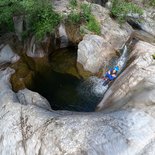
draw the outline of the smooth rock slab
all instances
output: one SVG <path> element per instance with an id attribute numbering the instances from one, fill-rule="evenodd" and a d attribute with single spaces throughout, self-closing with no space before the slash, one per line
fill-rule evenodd
<path id="1" fill-rule="evenodd" d="M 141 41 L 139 41 L 135 46 L 133 50 L 130 54 L 128 59 L 129 59 L 130 64 L 129 65 L 121 75 L 115 80 L 113 84 L 110 88 L 106 93 L 103 99 L 98 106 L 98 109 L 102 109 L 106 106 L 111 106 L 117 107 L 117 103 L 121 105 L 121 103 L 123 104 L 127 103 L 125 104 L 129 103 L 123 100 L 127 96 L 131 96 L 129 95 L 134 94 L 135 89 L 138 88 L 141 90 L 141 94 L 147 87 L 149 87 L 149 84 L 147 84 L 145 89 L 144 88 L 140 88 L 139 87 L 139 86 L 143 86 L 143 84 L 149 80 L 149 83 L 153 83 L 155 82 L 154 77 L 155 79 L 155 60 L 154 60 L 152 55 L 155 53 L 155 46 L 152 45 L 148 43 Z M 150 102 L 150 98 L 146 95 L 145 96 L 148 100 L 147 102 L 149 103 Z M 130 98 L 131 100 L 133 99 L 131 98 Z"/>
<path id="2" fill-rule="evenodd" d="M 100 68 L 103 64 L 107 64 L 112 57 L 113 56 L 115 56 L 115 51 L 109 43 L 105 41 L 102 37 L 95 35 L 87 35 L 82 39 L 84 40 L 80 42 L 78 46 L 78 51 L 77 62 L 78 62 L 83 65 L 84 69 L 93 73 L 98 72 Z"/>

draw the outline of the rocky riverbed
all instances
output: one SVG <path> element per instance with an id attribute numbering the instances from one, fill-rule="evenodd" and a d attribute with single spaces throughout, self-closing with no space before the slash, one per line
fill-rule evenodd
<path id="1" fill-rule="evenodd" d="M 155 154 L 155 91 L 155 62 L 154 58 L 155 50 L 155 33 L 154 28 L 155 20 L 146 8 L 143 19 L 139 24 L 141 27 L 141 31 L 134 30 L 127 22 L 121 27 L 118 22 L 111 18 L 108 9 L 103 7 L 103 0 L 101 6 L 97 4 L 92 4 L 92 10 L 95 16 L 100 20 L 101 26 L 101 35 L 88 34 L 83 37 L 69 34 L 76 31 L 68 31 L 63 23 L 59 29 L 56 36 L 61 37 L 59 45 L 55 45 L 55 38 L 46 38 L 41 44 L 36 42 L 34 37 L 28 39 L 23 46 L 18 39 L 6 36 L 0 39 L 0 154 L 3 155 L 64 155 L 107 155 L 151 155 Z M 131 42 L 128 40 L 136 39 L 136 43 L 130 46 L 126 67 L 119 76 L 112 84 L 106 92 L 102 100 L 98 105 L 95 112 L 77 112 L 62 110 L 52 110 L 49 101 L 36 92 L 30 91 L 27 87 L 33 76 L 33 71 L 39 68 L 45 69 L 48 65 L 49 57 L 55 49 L 63 48 L 68 46 L 71 37 L 74 45 L 78 41 L 76 70 L 68 72 L 68 74 L 77 75 L 78 78 L 91 76 L 98 72 L 104 65 L 110 61 L 113 56 L 119 56 L 119 50 L 124 44 Z M 58 11 L 67 12 L 66 4 L 68 1 L 60 0 L 62 1 L 53 1 L 54 5 Z M 15 92 L 15 85 L 11 85 L 10 80 L 15 72 L 18 73 L 13 80 L 17 87 Z M 59 65 L 55 68 L 59 71 Z M 21 22 L 15 25 L 18 27 Z M 23 69 L 20 68 L 22 65 Z"/>

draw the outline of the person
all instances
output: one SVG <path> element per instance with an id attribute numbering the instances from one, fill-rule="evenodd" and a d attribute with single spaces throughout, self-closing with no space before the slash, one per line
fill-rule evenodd
<path id="1" fill-rule="evenodd" d="M 104 80 L 103 86 L 104 84 L 104 86 L 108 84 L 110 82 L 114 80 L 117 76 L 118 70 L 119 72 L 119 67 L 117 66 L 113 67 L 115 68 L 108 70 L 110 71 L 107 71 L 103 78 Z"/>

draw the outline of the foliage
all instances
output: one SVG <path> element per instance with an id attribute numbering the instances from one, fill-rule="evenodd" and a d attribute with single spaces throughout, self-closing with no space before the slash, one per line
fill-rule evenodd
<path id="1" fill-rule="evenodd" d="M 89 30 L 93 32 L 94 32 L 99 35 L 101 32 L 100 24 L 99 23 L 92 14 L 90 17 L 89 15 L 89 20 L 86 25 L 88 29 Z"/>
<path id="2" fill-rule="evenodd" d="M 81 11 L 83 18 L 87 21 L 88 21 L 92 13 L 91 12 L 91 5 L 90 5 L 83 3 L 81 5 Z"/>
<path id="3" fill-rule="evenodd" d="M 147 5 L 155 7 L 155 0 L 143 0 L 143 2 L 146 6 Z"/>
<path id="4" fill-rule="evenodd" d="M 143 12 L 143 11 L 140 7 L 135 4 L 131 2 L 127 2 L 124 0 L 112 0 L 112 6 L 111 11 L 112 15 L 116 17 L 120 22 L 124 22 L 126 20 L 127 14 L 132 13 L 142 14 Z"/>
<path id="5" fill-rule="evenodd" d="M 79 12 L 71 11 L 71 12 L 68 16 L 68 21 L 74 24 L 79 23 L 81 19 L 81 16 Z"/>
<path id="6" fill-rule="evenodd" d="M 155 6 L 155 0 L 150 0 L 150 3 L 148 3 L 152 6 Z"/>
<path id="7" fill-rule="evenodd" d="M 23 16 L 24 19 L 26 24 L 25 25 L 25 30 L 23 33 L 23 37 L 27 38 L 27 35 L 31 33 L 35 35 L 38 39 L 42 39 L 47 32 L 52 32 L 60 22 L 62 18 L 59 14 L 55 12 L 52 6 L 51 1 L 52 0 L 1 0 L 0 7 L 0 25 L 3 25 L 3 27 L 7 27 L 7 30 L 12 31 L 14 31 L 13 17 L 18 16 Z M 92 14 L 91 11 L 91 5 L 84 3 L 80 4 L 82 5 L 78 5 L 77 0 L 70 0 L 69 3 L 69 7 L 71 8 L 71 12 L 68 16 L 68 21 L 71 23 L 76 24 L 80 23 L 85 24 L 88 30 L 92 31 L 98 34 L 100 33 L 100 26 L 98 22 Z"/>
<path id="8" fill-rule="evenodd" d="M 7 27 L 9 27 L 13 25 L 13 17 L 16 16 L 24 16 L 27 21 L 28 19 L 29 27 L 28 25 L 29 29 L 26 31 L 33 32 L 40 40 L 47 32 L 51 32 L 59 23 L 61 19 L 60 15 L 55 12 L 54 11 L 50 0 L 14 0 L 1 0 L 0 8 L 0 25 L 5 23 Z M 26 34 L 26 32 L 23 33 Z"/>
<path id="9" fill-rule="evenodd" d="M 78 3 L 77 4 L 77 0 L 70 0 L 69 2 L 69 6 L 73 9 L 77 7 Z"/>
<path id="10" fill-rule="evenodd" d="M 155 54 L 152 55 L 153 59 L 155 59 Z"/>
<path id="11" fill-rule="evenodd" d="M 39 10 L 37 10 L 33 16 L 30 16 L 31 26 L 32 31 L 35 33 L 36 37 L 40 39 L 48 32 L 50 32 L 54 30 L 55 28 L 59 23 L 61 19 L 60 15 L 55 12 L 52 9 L 51 11 L 51 7 L 45 7 L 47 8 L 43 8 Z"/>
<path id="12" fill-rule="evenodd" d="M 100 34 L 100 25 L 98 21 L 97 21 L 95 17 L 91 12 L 91 5 L 84 3 L 83 2 L 80 6 L 80 8 L 76 8 L 76 11 L 74 7 L 74 11 L 73 8 L 71 12 L 68 16 L 68 21 L 73 24 L 84 24 L 88 30 L 97 33 L 95 34 Z"/>

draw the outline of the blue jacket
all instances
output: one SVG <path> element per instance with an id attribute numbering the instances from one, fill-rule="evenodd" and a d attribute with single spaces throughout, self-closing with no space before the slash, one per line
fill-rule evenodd
<path id="1" fill-rule="evenodd" d="M 105 77 L 110 78 L 108 79 L 113 80 L 117 77 L 115 75 L 115 77 L 111 75 L 112 69 L 110 69 L 110 74 L 107 72 L 106 71 Z"/>

